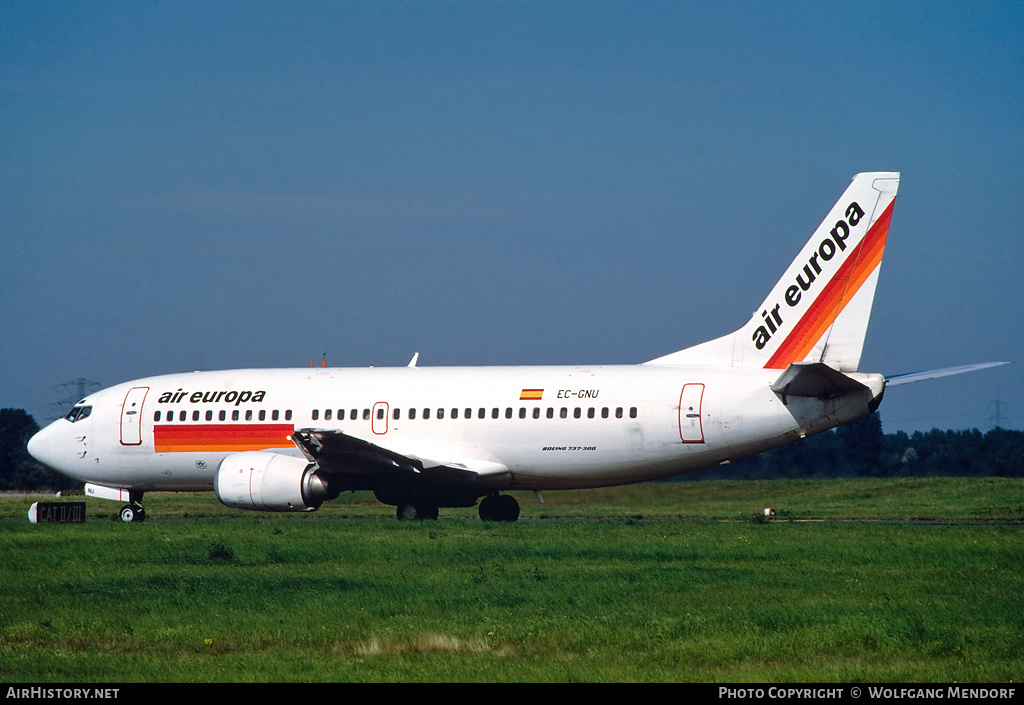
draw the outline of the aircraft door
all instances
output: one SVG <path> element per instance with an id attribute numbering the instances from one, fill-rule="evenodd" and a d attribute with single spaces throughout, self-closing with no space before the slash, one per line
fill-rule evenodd
<path id="1" fill-rule="evenodd" d="M 142 441 L 141 434 L 141 428 L 142 410 L 145 398 L 149 391 L 149 387 L 135 387 L 128 390 L 122 409 L 120 431 L 122 445 L 141 445 Z"/>
<path id="2" fill-rule="evenodd" d="M 388 422 L 389 406 L 387 402 L 378 402 L 374 404 L 371 417 L 371 427 L 374 434 L 379 435 L 387 434 L 388 428 Z"/>
<path id="3" fill-rule="evenodd" d="M 679 409 L 679 428 L 682 443 L 703 443 L 704 439 L 702 426 L 701 409 L 702 401 L 705 385 L 701 383 L 691 383 L 684 385 L 681 393 Z"/>

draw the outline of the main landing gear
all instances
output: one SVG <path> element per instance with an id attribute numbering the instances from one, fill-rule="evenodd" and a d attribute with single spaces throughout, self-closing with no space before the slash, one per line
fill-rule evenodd
<path id="1" fill-rule="evenodd" d="M 402 520 L 437 520 L 438 516 L 438 507 L 433 505 L 423 504 L 402 503 L 397 505 L 396 512 L 397 519 Z"/>
<path id="2" fill-rule="evenodd" d="M 517 521 L 520 515 L 520 508 L 516 499 L 510 495 L 502 495 L 494 494 L 483 498 L 479 505 L 479 515 L 482 521 L 494 521 L 513 522 Z"/>
<path id="3" fill-rule="evenodd" d="M 503 495 L 495 494 L 484 497 L 479 504 L 479 515 L 482 521 L 516 522 L 520 515 L 520 507 L 516 499 L 510 495 Z M 400 520 L 436 520 L 438 516 L 438 507 L 432 503 L 422 502 L 403 502 L 396 505 L 396 517 Z"/>

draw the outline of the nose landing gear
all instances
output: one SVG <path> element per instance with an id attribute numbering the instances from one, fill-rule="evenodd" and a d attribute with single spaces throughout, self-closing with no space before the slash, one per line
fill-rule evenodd
<path id="1" fill-rule="evenodd" d="M 120 511 L 120 517 L 121 521 L 126 523 L 137 522 L 141 522 L 145 520 L 146 516 L 145 510 L 140 502 L 132 502 L 123 506 Z"/>

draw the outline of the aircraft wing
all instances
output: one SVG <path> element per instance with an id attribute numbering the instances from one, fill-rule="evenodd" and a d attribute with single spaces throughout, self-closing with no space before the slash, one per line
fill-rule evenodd
<path id="1" fill-rule="evenodd" d="M 384 491 L 415 487 L 421 490 L 434 488 L 452 490 L 486 488 L 489 483 L 507 477 L 510 469 L 497 461 L 472 457 L 438 459 L 415 453 L 400 453 L 336 430 L 307 428 L 298 430 L 290 438 L 311 462 L 315 462 L 320 470 L 328 475 L 339 477 L 346 489 Z"/>
<path id="2" fill-rule="evenodd" d="M 1009 364 L 1009 362 L 988 362 L 986 363 L 981 363 L 944 368 L 920 372 L 895 375 L 886 379 L 886 387 L 893 386 L 931 379 L 960 374 L 987 368 Z"/>

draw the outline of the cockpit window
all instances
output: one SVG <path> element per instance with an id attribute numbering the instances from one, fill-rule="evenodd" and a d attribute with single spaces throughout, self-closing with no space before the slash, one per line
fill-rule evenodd
<path id="1" fill-rule="evenodd" d="M 93 406 L 79 405 L 72 408 L 72 409 L 65 418 L 73 423 L 86 418 L 91 415 L 92 407 Z"/>

